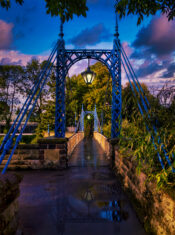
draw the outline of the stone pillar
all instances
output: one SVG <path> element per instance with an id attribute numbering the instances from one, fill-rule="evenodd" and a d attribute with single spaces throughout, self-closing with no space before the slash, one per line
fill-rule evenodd
<path id="1" fill-rule="evenodd" d="M 5 235 L 16 234 L 19 229 L 19 225 L 18 208 L 18 198 L 20 193 L 19 189 L 19 185 L 22 179 L 22 177 L 16 174 L 8 173 L 7 173 L 3 175 L 0 175 L 0 233 L 1 235 Z"/>
<path id="2" fill-rule="evenodd" d="M 67 168 L 68 164 L 67 153 L 67 143 L 68 139 L 66 138 L 59 138 L 53 137 L 49 137 L 47 138 L 39 139 L 38 141 L 40 152 L 40 159 L 42 159 L 43 160 L 44 168 L 51 169 L 56 169 L 60 167 L 62 167 Z"/>

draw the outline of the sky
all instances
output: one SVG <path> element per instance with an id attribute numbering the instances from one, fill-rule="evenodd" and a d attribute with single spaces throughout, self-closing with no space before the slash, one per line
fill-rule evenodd
<path id="1" fill-rule="evenodd" d="M 137 16 L 128 16 L 119 21 L 119 29 L 120 39 L 123 46 L 140 81 L 145 83 L 150 87 L 162 87 L 165 83 L 174 84 L 175 76 L 175 21 L 168 22 L 166 16 L 158 14 L 155 16 L 147 18 L 137 27 Z M 12 0 L 12 6 L 8 11 L 4 9 L 0 8 L 0 64 L 14 64 L 25 65 L 33 58 L 37 58 L 41 61 L 47 59 L 55 42 L 57 41 L 59 32 L 60 21 L 59 17 L 52 17 L 46 13 L 45 0 L 25 0 L 22 6 L 18 5 Z M 116 17 L 114 7 L 114 0 L 87 0 L 89 10 L 86 18 L 82 17 L 74 17 L 74 19 L 64 24 L 64 37 L 66 44 L 66 48 L 85 48 L 112 49 L 115 29 L 115 22 Z M 69 72 L 70 76 L 81 72 L 87 67 L 87 61 L 83 60 L 74 65 Z M 122 83 L 126 83 L 126 76 L 122 71 Z"/>

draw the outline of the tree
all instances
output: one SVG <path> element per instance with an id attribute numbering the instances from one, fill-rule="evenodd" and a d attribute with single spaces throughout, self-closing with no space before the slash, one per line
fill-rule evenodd
<path id="1" fill-rule="evenodd" d="M 137 24 L 139 25 L 143 19 L 144 16 L 154 15 L 159 11 L 163 13 L 163 14 L 167 14 L 168 20 L 173 20 L 173 19 L 175 16 L 175 1 L 173 0 L 117 0 L 115 5 L 116 11 L 119 14 L 120 18 L 125 17 L 125 15 L 131 15 L 129 14 L 138 15 L 138 19 Z"/>
<path id="2" fill-rule="evenodd" d="M 6 128 L 9 128 L 10 124 L 10 122 L 14 113 L 16 106 L 21 103 L 20 99 L 23 94 L 24 94 L 25 88 L 24 70 L 21 66 L 7 65 L 3 66 L 0 66 L 0 104 L 3 111 L 1 114 L 1 118 L 5 120 L 6 122 Z"/>
<path id="3" fill-rule="evenodd" d="M 28 63 L 26 67 L 25 74 L 25 75 L 27 82 L 25 87 L 26 91 L 26 95 L 28 95 L 30 93 L 31 89 L 37 81 L 38 79 L 39 74 L 41 73 L 46 61 L 43 61 L 41 64 L 37 59 L 33 59 L 29 62 Z M 47 85 L 45 85 L 38 99 L 35 107 L 30 119 L 31 121 L 35 121 L 40 122 L 41 120 L 41 115 L 43 111 L 43 107 L 46 102 L 46 101 L 48 98 L 49 94 Z M 40 83 L 39 90 L 41 86 L 41 84 Z"/>
<path id="4" fill-rule="evenodd" d="M 78 16 L 80 16 L 81 15 L 85 17 L 86 16 L 86 12 L 88 9 L 86 5 L 86 0 L 49 0 L 45 0 L 46 4 L 47 12 L 49 14 L 51 14 L 51 16 L 58 16 L 58 15 L 63 19 L 63 23 L 66 20 L 72 19 L 74 14 Z M 11 1 L 9 0 L 1 0 L 0 3 L 0 4 L 2 7 L 7 9 L 11 7 Z M 21 5 L 24 3 L 24 0 L 16 0 L 16 4 L 17 3 Z"/>

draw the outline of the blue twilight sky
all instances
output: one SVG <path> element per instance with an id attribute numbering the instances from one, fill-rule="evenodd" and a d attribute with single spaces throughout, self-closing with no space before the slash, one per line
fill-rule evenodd
<path id="1" fill-rule="evenodd" d="M 36 57 L 41 60 L 46 59 L 49 54 L 51 48 L 58 38 L 60 21 L 59 17 L 52 17 L 46 13 L 45 0 L 24 0 L 23 6 L 18 5 L 12 0 L 12 7 L 7 11 L 4 9 L 0 8 L 0 64 L 19 64 L 24 65 L 34 57 Z M 137 74 L 143 81 L 151 86 L 158 84 L 162 86 L 166 81 L 173 80 L 175 68 L 175 21 L 168 22 L 165 16 L 157 15 L 158 16 L 146 18 L 141 25 L 137 26 L 137 16 L 129 16 L 119 21 L 119 27 L 120 39 L 135 69 Z M 74 19 L 64 25 L 64 37 L 67 48 L 112 48 L 112 44 L 115 25 L 115 21 L 114 0 L 87 0 L 89 9 L 86 18 L 82 17 L 74 17 Z M 71 68 L 70 75 L 81 72 L 86 66 L 86 61 L 80 61 Z"/>

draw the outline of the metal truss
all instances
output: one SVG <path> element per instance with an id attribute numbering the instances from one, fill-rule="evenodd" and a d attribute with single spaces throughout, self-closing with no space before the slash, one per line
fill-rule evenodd
<path id="1" fill-rule="evenodd" d="M 121 96 L 121 65 L 120 50 L 117 46 L 117 37 L 114 41 L 114 45 L 112 50 L 102 50 L 96 49 L 90 50 L 80 49 L 74 50 L 76 49 L 65 49 L 63 41 L 62 46 L 63 47 L 59 47 L 57 53 L 58 53 L 57 58 L 58 58 L 57 63 L 57 68 L 58 74 L 57 72 L 56 93 L 56 108 L 55 131 L 55 137 L 65 137 L 65 79 L 68 72 L 71 67 L 77 62 L 83 59 L 89 59 L 87 58 L 94 59 L 99 61 L 107 67 L 112 78 L 112 115 L 111 122 L 112 120 L 111 131 L 111 137 L 113 138 L 117 137 L 120 133 L 121 123 L 121 107 L 122 103 Z M 62 40 L 64 39 L 59 39 Z"/>

